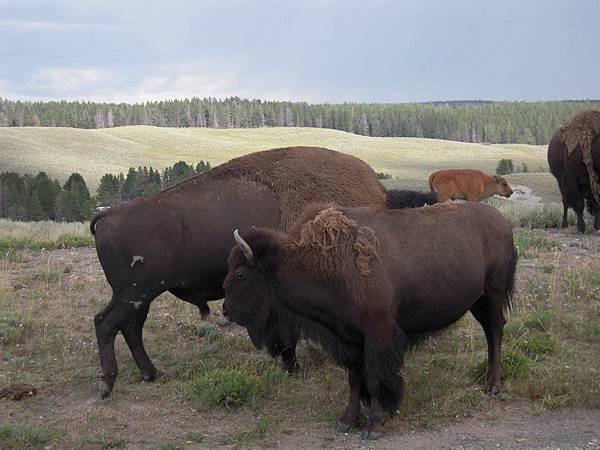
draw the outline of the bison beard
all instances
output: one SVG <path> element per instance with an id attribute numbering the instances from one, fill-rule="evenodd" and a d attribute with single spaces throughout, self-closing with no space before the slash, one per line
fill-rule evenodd
<path id="1" fill-rule="evenodd" d="M 510 227 L 496 210 L 486 205 L 471 204 L 446 204 L 410 210 L 394 211 L 369 207 L 344 209 L 319 205 L 309 207 L 288 234 L 266 229 L 254 230 L 237 240 L 240 246 L 250 248 L 251 259 L 247 258 L 238 246 L 233 248 L 228 261 L 229 271 L 224 283 L 225 297 L 223 312 L 229 319 L 247 327 L 253 342 L 276 354 L 273 342 L 294 342 L 300 337 L 318 342 L 341 365 L 347 369 L 350 392 L 347 406 L 336 427 L 343 432 L 356 425 L 361 400 L 369 406 L 369 416 L 362 438 L 378 439 L 385 413 L 394 415 L 401 402 L 403 382 L 400 371 L 408 338 L 444 328 L 457 320 L 470 310 L 483 327 L 488 341 L 488 372 L 485 390 L 491 394 L 497 392 L 501 381 L 500 350 L 504 321 L 503 310 L 509 306 L 513 291 L 516 256 Z"/>

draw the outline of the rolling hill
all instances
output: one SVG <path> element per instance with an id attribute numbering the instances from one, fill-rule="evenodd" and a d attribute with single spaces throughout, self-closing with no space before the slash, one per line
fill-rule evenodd
<path id="1" fill-rule="evenodd" d="M 9 170 L 34 174 L 42 170 L 64 182 L 71 173 L 76 171 L 83 175 L 91 189 L 95 190 L 101 176 L 106 173 L 126 172 L 130 166 L 152 166 L 161 170 L 179 160 L 194 164 L 201 160 L 208 161 L 214 166 L 235 157 L 255 151 L 279 147 L 302 145 L 322 146 L 354 155 L 368 162 L 377 172 L 385 172 L 399 178 L 401 187 L 425 187 L 427 177 L 432 171 L 444 168 L 463 167 L 478 168 L 492 174 L 500 158 L 511 158 L 517 167 L 525 163 L 532 172 L 547 172 L 546 146 L 507 144 L 490 145 L 417 138 L 389 138 L 367 137 L 334 130 L 314 128 L 265 128 L 243 129 L 169 128 L 130 126 L 106 129 L 43 128 L 39 127 L 11 128 L 0 128 L 0 172 Z M 558 192 L 549 173 L 515 175 L 521 183 L 539 184 L 555 200 Z"/>

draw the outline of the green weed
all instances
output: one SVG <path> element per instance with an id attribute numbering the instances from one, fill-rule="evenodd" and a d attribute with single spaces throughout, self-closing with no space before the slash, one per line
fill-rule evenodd
<path id="1" fill-rule="evenodd" d="M 24 319 L 20 313 L 14 312 L 4 312 L 0 314 L 0 345 L 9 345 L 21 342 L 28 329 L 28 324 Z"/>
<path id="2" fill-rule="evenodd" d="M 22 424 L 7 423 L 3 424 L 0 424 L 0 448 L 8 450 L 27 449 L 37 449 L 41 448 L 50 441 L 51 435 L 47 430 L 27 424 Z"/>
<path id="3" fill-rule="evenodd" d="M 192 400 L 211 406 L 216 406 L 216 405 L 235 408 L 249 404 L 263 387 L 261 378 L 253 373 L 249 373 L 240 369 L 213 369 L 198 376 L 188 384 L 188 397 Z"/>

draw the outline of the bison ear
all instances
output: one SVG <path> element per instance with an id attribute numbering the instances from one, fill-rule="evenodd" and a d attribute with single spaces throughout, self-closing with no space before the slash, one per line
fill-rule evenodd
<path id="1" fill-rule="evenodd" d="M 494 175 L 494 178 L 496 182 L 501 182 L 501 177 L 498 175 Z"/>

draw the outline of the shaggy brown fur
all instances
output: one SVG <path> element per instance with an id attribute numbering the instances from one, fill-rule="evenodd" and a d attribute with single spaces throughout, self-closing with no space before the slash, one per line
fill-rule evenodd
<path id="1" fill-rule="evenodd" d="M 565 144 L 568 152 L 567 157 L 571 155 L 579 145 L 581 150 L 583 161 L 586 167 L 590 181 L 590 185 L 596 202 L 600 203 L 600 176 L 594 169 L 594 163 L 592 153 L 592 143 L 596 137 L 600 136 L 600 111 L 597 111 L 588 109 L 579 111 L 566 123 L 560 129 L 562 142 Z"/>
<path id="2" fill-rule="evenodd" d="M 299 232 L 299 238 L 293 242 L 299 247 L 305 249 L 318 249 L 327 258 L 335 257 L 336 253 L 344 247 L 345 242 L 349 240 L 353 241 L 353 247 L 356 253 L 355 264 L 361 275 L 366 276 L 372 273 L 369 262 L 377 258 L 377 251 L 379 244 L 373 230 L 366 227 L 359 227 L 357 223 L 343 214 L 343 212 L 334 207 L 330 206 L 318 212 L 314 218 L 304 223 Z"/>
<path id="3" fill-rule="evenodd" d="M 162 192 L 105 210 L 92 220 L 90 228 L 95 237 L 98 256 L 113 293 L 112 301 L 94 317 L 103 375 L 100 385 L 102 397 L 109 396 L 117 376 L 117 364 L 114 351 L 114 340 L 117 333 L 122 332 L 144 379 L 152 382 L 158 372 L 143 347 L 142 331 L 150 305 L 155 297 L 166 291 L 198 307 L 203 317 L 209 313 L 207 301 L 221 299 L 223 295 L 222 284 L 227 271 L 227 254 L 234 242 L 232 235 L 234 229 L 247 230 L 254 226 L 266 226 L 285 230 L 294 222 L 307 202 L 317 201 L 324 202 L 333 201 L 350 206 L 373 204 L 384 205 L 385 192 L 372 169 L 364 162 L 354 157 L 323 148 L 311 147 L 291 147 L 258 152 L 234 159 L 205 173 L 182 182 Z M 281 354 L 288 369 L 295 367 L 295 353 L 277 336 L 267 344 L 272 354 Z"/>
<path id="4" fill-rule="evenodd" d="M 445 328 L 470 310 L 483 327 L 488 341 L 488 374 L 485 387 L 488 393 L 496 393 L 501 383 L 500 352 L 505 309 L 510 307 L 517 259 L 510 226 L 497 210 L 487 205 L 468 202 L 461 204 L 442 204 L 414 209 L 391 210 L 371 207 L 349 208 L 311 206 L 302 214 L 301 219 L 288 233 L 263 228 L 250 231 L 243 236 L 252 253 L 248 260 L 239 247 L 232 248 L 228 262 L 229 271 L 224 283 L 225 297 L 223 311 L 225 316 L 247 328 L 254 343 L 272 348 L 271 342 L 284 340 L 276 336 L 286 333 L 316 341 L 330 353 L 336 362 L 348 369 L 350 393 L 347 407 L 338 424 L 339 431 L 346 431 L 357 423 L 361 399 L 371 407 L 363 438 L 376 439 L 385 413 L 394 414 L 400 403 L 403 383 L 400 371 L 408 338 Z"/>
<path id="5" fill-rule="evenodd" d="M 479 170 L 465 169 L 449 169 L 435 172 L 431 174 L 428 181 L 431 190 L 437 192 L 440 203 L 450 199 L 460 199 L 470 201 L 479 201 L 496 194 L 508 197 L 512 194 L 512 190 L 504 178 L 499 176 L 489 176 Z"/>
<path id="6" fill-rule="evenodd" d="M 302 209 L 297 206 L 315 202 L 332 202 L 349 206 L 360 206 L 368 204 L 385 204 L 385 191 L 381 185 L 373 176 L 373 170 L 365 163 L 352 156 L 319 147 L 289 147 L 278 149 L 275 156 L 273 150 L 253 153 L 230 161 L 209 171 L 210 177 L 241 177 L 268 186 L 276 194 L 281 210 L 281 229 L 287 230 L 298 218 Z M 311 165 L 316 157 L 320 160 L 318 170 Z M 346 193 L 354 192 L 350 199 Z"/>

